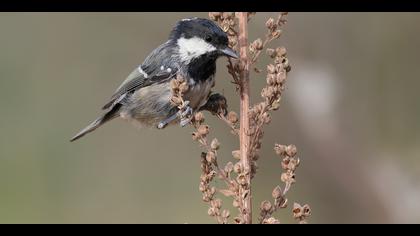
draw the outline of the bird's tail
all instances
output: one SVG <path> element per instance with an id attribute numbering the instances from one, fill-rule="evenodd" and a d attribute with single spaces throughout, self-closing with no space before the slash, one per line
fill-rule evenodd
<path id="1" fill-rule="evenodd" d="M 76 140 L 93 131 L 102 125 L 111 120 L 114 118 L 118 117 L 120 115 L 114 110 L 116 109 L 112 109 L 112 110 L 106 113 L 99 117 L 94 121 L 82 130 L 72 138 L 71 138 L 70 142 L 76 141 Z"/>

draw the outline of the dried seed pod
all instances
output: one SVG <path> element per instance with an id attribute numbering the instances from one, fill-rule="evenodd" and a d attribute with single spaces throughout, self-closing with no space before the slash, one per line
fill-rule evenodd
<path id="1" fill-rule="evenodd" d="M 279 72 L 284 70 L 284 66 L 281 61 L 283 61 L 276 58 L 275 61 L 276 70 Z"/>
<path id="2" fill-rule="evenodd" d="M 277 55 L 275 49 L 269 48 L 266 50 L 266 53 L 272 58 L 273 58 Z"/>
<path id="3" fill-rule="evenodd" d="M 256 50 L 260 50 L 259 51 L 263 49 L 263 41 L 259 38 L 255 40 L 252 44 L 254 44 Z"/>
<path id="4" fill-rule="evenodd" d="M 239 174 L 238 173 L 237 180 L 240 185 L 245 185 L 247 184 L 247 180 L 245 174 L 243 173 Z"/>
<path id="5" fill-rule="evenodd" d="M 241 162 L 237 162 L 234 166 L 234 172 L 237 173 L 241 173 L 243 170 L 242 163 Z"/>
<path id="6" fill-rule="evenodd" d="M 269 74 L 273 74 L 277 72 L 276 69 L 276 68 L 273 64 L 269 64 L 268 66 L 267 64 L 267 71 Z"/>
<path id="7" fill-rule="evenodd" d="M 273 18 L 269 18 L 266 23 L 267 24 L 265 24 L 267 28 L 271 30 L 275 28 L 276 26 L 275 22 Z"/>
<path id="8" fill-rule="evenodd" d="M 276 74 L 275 80 L 277 84 L 283 84 L 286 79 L 286 76 L 284 72 L 280 72 Z"/>
<path id="9" fill-rule="evenodd" d="M 281 98 L 280 96 L 277 100 L 272 103 L 271 109 L 274 110 L 278 110 L 280 106 L 280 102 Z"/>
<path id="10" fill-rule="evenodd" d="M 282 198 L 280 202 L 278 203 L 280 203 L 279 206 L 281 208 L 286 208 L 287 207 L 288 199 L 286 198 Z"/>
<path id="11" fill-rule="evenodd" d="M 251 161 L 251 173 L 254 173 L 255 174 L 258 169 L 258 166 L 256 161 Z"/>
<path id="12" fill-rule="evenodd" d="M 221 12 L 209 12 L 209 18 L 212 20 L 217 20 L 222 16 Z"/>
<path id="13" fill-rule="evenodd" d="M 248 12 L 247 18 L 248 16 L 248 22 L 250 19 L 251 18 L 254 16 L 255 16 L 256 12 Z"/>
<path id="14" fill-rule="evenodd" d="M 271 117 L 269 113 L 268 112 L 264 112 L 261 117 L 262 122 L 265 124 L 269 124 L 271 121 Z"/>
<path id="15" fill-rule="evenodd" d="M 257 152 L 253 152 L 252 154 L 251 152 L 251 159 L 255 161 L 257 161 L 259 158 L 260 157 L 258 153 Z"/>
<path id="16" fill-rule="evenodd" d="M 272 209 L 272 205 L 271 202 L 265 200 L 265 201 L 262 202 L 260 206 L 260 209 L 263 211 L 268 212 Z"/>
<path id="17" fill-rule="evenodd" d="M 263 88 L 261 92 L 261 97 L 266 98 L 267 98 L 271 95 L 268 93 L 268 89 L 267 88 Z M 266 79 L 269 80 L 269 78 Z"/>
<path id="18" fill-rule="evenodd" d="M 229 41 L 229 46 L 234 49 L 238 43 L 238 40 L 236 36 L 230 36 L 228 37 Z"/>
<path id="19" fill-rule="evenodd" d="M 208 196 L 204 195 L 203 194 L 202 200 L 205 202 L 209 202 L 210 200 L 210 198 Z"/>
<path id="20" fill-rule="evenodd" d="M 276 39 L 280 37 L 282 33 L 282 30 L 277 30 L 272 33 L 272 37 Z"/>
<path id="21" fill-rule="evenodd" d="M 213 201 L 214 205 L 215 208 L 220 209 L 222 205 L 222 200 L 220 199 L 216 199 Z"/>
<path id="22" fill-rule="evenodd" d="M 292 170 L 290 171 L 295 171 L 296 168 L 299 164 L 299 159 L 290 159 L 290 160 L 287 165 L 287 169 Z M 282 164 L 283 166 L 283 163 Z"/>
<path id="23" fill-rule="evenodd" d="M 210 191 L 210 195 L 213 196 L 216 192 L 216 188 L 215 187 L 211 187 Z"/>
<path id="24" fill-rule="evenodd" d="M 224 32 L 228 32 L 230 27 L 229 21 L 224 20 L 221 25 L 221 27 Z"/>
<path id="25" fill-rule="evenodd" d="M 230 214 L 229 210 L 224 209 L 222 212 L 222 215 L 220 215 L 224 218 L 229 218 Z"/>
<path id="26" fill-rule="evenodd" d="M 285 68 L 285 69 L 287 73 L 291 71 L 292 67 L 289 65 L 288 64 Z"/>
<path id="27" fill-rule="evenodd" d="M 306 204 L 302 207 L 303 213 L 303 214 L 305 217 L 309 217 L 311 214 L 311 210 L 309 205 L 307 204 Z"/>
<path id="28" fill-rule="evenodd" d="M 290 67 L 289 62 L 290 61 L 286 58 L 284 58 L 282 62 L 284 68 Z"/>
<path id="29" fill-rule="evenodd" d="M 275 217 L 271 217 L 267 219 L 264 219 L 262 223 L 265 224 L 280 224 L 280 221 L 274 218 Z"/>
<path id="30" fill-rule="evenodd" d="M 280 47 L 276 48 L 276 54 L 279 56 L 285 57 L 287 55 L 287 51 L 285 47 Z"/>
<path id="31" fill-rule="evenodd" d="M 238 116 L 234 111 L 230 111 L 227 116 L 227 119 L 230 123 L 235 124 L 238 122 Z"/>
<path id="32" fill-rule="evenodd" d="M 206 158 L 207 162 L 211 163 L 215 163 L 216 159 L 216 156 L 214 152 L 210 151 L 209 151 L 206 156 Z"/>
<path id="33" fill-rule="evenodd" d="M 209 126 L 207 125 L 200 125 L 197 130 L 198 133 L 202 136 L 204 136 L 208 134 L 209 132 Z"/>
<path id="34" fill-rule="evenodd" d="M 279 199 L 283 197 L 283 195 L 282 190 L 280 186 L 276 186 L 273 191 L 272 193 L 272 197 L 275 199 Z"/>
<path id="35" fill-rule="evenodd" d="M 286 148 L 286 152 L 288 156 L 293 157 L 297 154 L 297 147 L 295 145 L 291 144 L 292 145 L 288 145 Z"/>
<path id="36" fill-rule="evenodd" d="M 243 224 L 244 222 L 243 218 L 239 216 L 234 218 L 234 222 L 237 224 Z"/>
<path id="37" fill-rule="evenodd" d="M 300 204 L 296 203 L 294 203 L 292 211 L 293 213 L 293 217 L 296 219 L 298 219 L 302 217 L 303 208 L 302 208 Z"/>
<path id="38" fill-rule="evenodd" d="M 232 12 L 223 12 L 222 15 L 223 19 L 229 19 L 233 17 L 234 17 L 235 14 Z"/>
<path id="39" fill-rule="evenodd" d="M 289 168 L 290 159 L 287 155 L 285 158 L 284 157 L 281 163 L 282 168 L 286 170 Z"/>
<path id="40" fill-rule="evenodd" d="M 182 98 L 174 96 L 171 98 L 171 103 L 175 105 L 176 106 L 177 106 L 181 105 L 183 101 Z"/>
<path id="41" fill-rule="evenodd" d="M 186 80 L 184 78 L 181 74 L 177 74 L 176 79 L 178 83 L 179 84 L 180 84 Z"/>
<path id="42" fill-rule="evenodd" d="M 286 152 L 286 146 L 284 145 L 276 144 L 274 149 L 277 155 L 284 155 Z"/>
<path id="43" fill-rule="evenodd" d="M 215 178 L 213 177 L 216 176 L 217 172 L 216 174 L 216 171 L 212 170 L 209 174 L 210 179 L 211 179 Z"/>
<path id="44" fill-rule="evenodd" d="M 232 205 L 236 208 L 238 208 L 240 206 L 238 201 L 235 199 L 234 198 Z"/>
<path id="45" fill-rule="evenodd" d="M 204 122 L 205 118 L 203 113 L 201 112 L 197 112 L 196 114 L 195 112 L 194 119 L 195 121 L 200 123 Z"/>
<path id="46" fill-rule="evenodd" d="M 214 208 L 210 207 L 208 210 L 208 215 L 211 216 L 215 216 L 216 215 L 215 212 Z"/>
<path id="47" fill-rule="evenodd" d="M 218 150 L 220 146 L 220 145 L 219 141 L 215 138 L 214 138 L 211 143 L 210 146 L 212 150 Z"/>
<path id="48" fill-rule="evenodd" d="M 232 156 L 236 159 L 240 160 L 240 150 L 236 150 L 232 151 Z"/>
<path id="49" fill-rule="evenodd" d="M 188 84 L 184 83 L 182 83 L 179 87 L 179 91 L 182 95 L 183 94 L 188 91 L 189 87 Z"/>
<path id="50" fill-rule="evenodd" d="M 233 170 L 233 163 L 232 162 L 228 162 L 225 167 L 224 169 L 226 172 L 227 173 L 231 173 Z"/>
<path id="51" fill-rule="evenodd" d="M 249 49 L 249 51 L 251 55 L 255 54 L 256 48 L 255 50 L 255 45 L 254 44 L 250 44 Z"/>
<path id="52" fill-rule="evenodd" d="M 170 82 L 170 85 L 172 89 L 177 89 L 179 87 L 180 83 L 178 79 L 176 77 L 174 80 L 173 78 Z"/>
<path id="53" fill-rule="evenodd" d="M 235 20 L 234 19 L 230 19 L 229 22 L 230 27 L 233 28 L 236 24 Z"/>
<path id="54" fill-rule="evenodd" d="M 202 136 L 197 132 L 193 132 L 192 135 L 192 139 L 195 141 L 199 140 Z"/>
<path id="55" fill-rule="evenodd" d="M 295 178 L 295 174 L 289 171 L 286 172 L 281 174 L 281 181 L 283 182 L 292 184 L 296 182 Z"/>

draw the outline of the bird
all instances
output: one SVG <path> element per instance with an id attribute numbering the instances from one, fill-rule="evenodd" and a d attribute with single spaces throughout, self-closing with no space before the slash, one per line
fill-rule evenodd
<path id="1" fill-rule="evenodd" d="M 215 84 L 216 60 L 221 57 L 238 59 L 238 54 L 229 45 L 227 34 L 214 22 L 203 18 L 193 17 L 179 20 L 172 29 L 166 42 L 154 49 L 139 66 L 134 69 L 116 90 L 107 103 L 102 108 L 104 113 L 69 140 L 72 142 L 95 130 L 107 122 L 119 117 L 129 121 L 134 121 L 142 126 L 155 127 L 162 130 L 169 124 L 177 123 L 180 119 L 180 109 L 171 102 L 172 93 L 171 88 L 171 80 L 176 79 L 180 75 L 188 84 L 188 89 L 182 97 L 188 102 L 188 106 L 182 115 L 186 112 L 191 115 L 205 107 Z"/>

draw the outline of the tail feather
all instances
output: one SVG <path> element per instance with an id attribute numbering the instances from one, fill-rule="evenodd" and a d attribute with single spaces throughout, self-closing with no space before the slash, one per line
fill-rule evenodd
<path id="1" fill-rule="evenodd" d="M 118 117 L 120 115 L 115 111 L 119 109 L 112 109 L 112 110 L 106 113 L 98 118 L 82 130 L 72 138 L 71 137 L 70 142 L 76 141 L 77 140 L 87 134 L 93 131 L 102 125 L 111 120 L 114 118 Z"/>
<path id="2" fill-rule="evenodd" d="M 78 139 L 84 136 L 84 135 L 93 131 L 104 123 L 103 121 L 102 123 L 102 117 L 100 117 L 86 127 L 78 133 L 72 138 L 71 138 L 70 142 L 76 141 Z"/>

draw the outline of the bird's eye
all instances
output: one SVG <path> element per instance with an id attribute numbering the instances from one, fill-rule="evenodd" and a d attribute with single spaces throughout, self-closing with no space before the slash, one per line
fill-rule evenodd
<path id="1" fill-rule="evenodd" d="M 212 37 L 210 36 L 206 36 L 206 39 L 205 37 L 206 42 L 211 42 L 212 41 Z"/>

